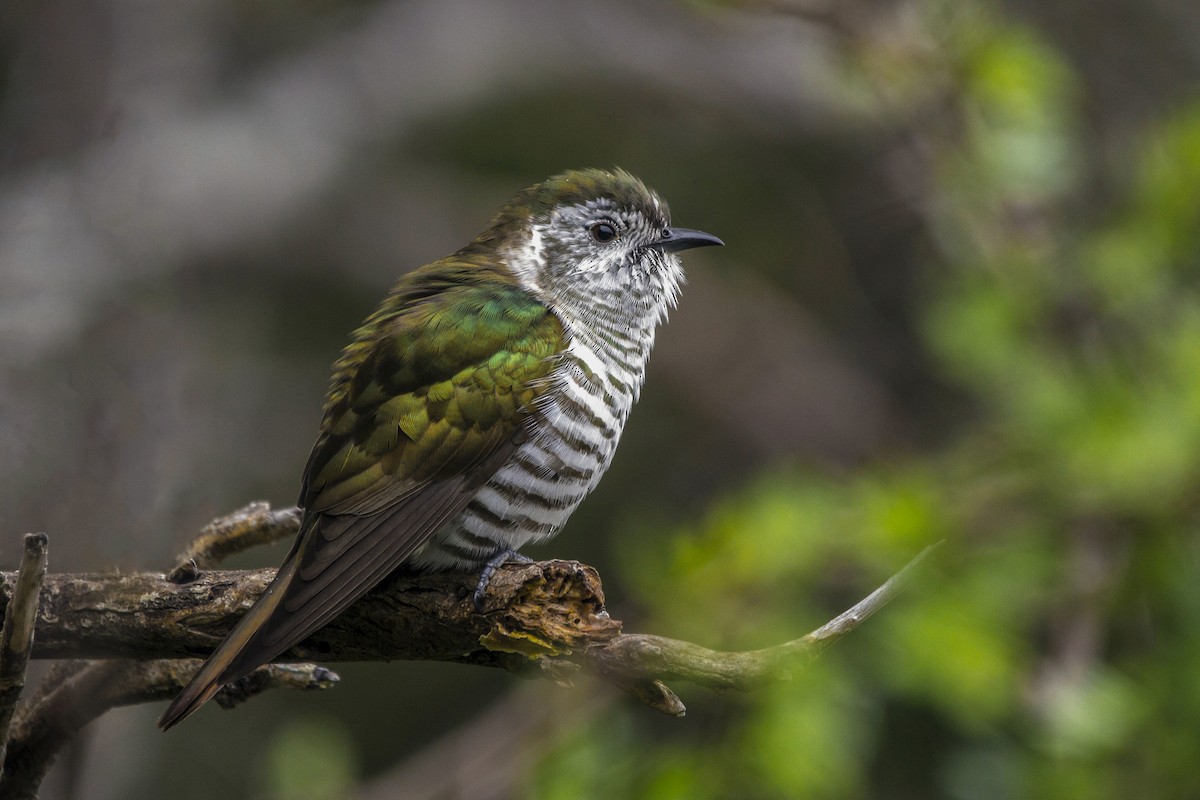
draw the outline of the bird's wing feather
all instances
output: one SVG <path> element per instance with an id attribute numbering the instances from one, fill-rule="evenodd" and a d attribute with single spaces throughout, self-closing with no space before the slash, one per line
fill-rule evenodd
<path id="1" fill-rule="evenodd" d="M 382 333 L 354 361 L 340 395 L 335 384 L 320 437 L 308 464 L 302 502 L 316 521 L 295 554 L 299 565 L 275 613 L 257 636 L 264 651 L 286 649 L 317 629 L 396 568 L 446 522 L 462 511 L 480 486 L 502 465 L 535 422 L 534 403 L 549 388 L 563 329 L 555 316 L 521 289 L 507 284 L 479 286 L 455 284 L 423 299 L 405 298 L 399 312 L 380 319 Z"/>
<path id="2" fill-rule="evenodd" d="M 474 284 L 418 272 L 399 284 L 386 304 L 371 317 L 337 363 L 320 435 L 306 467 L 301 499 L 306 517 L 297 541 L 274 582 L 159 721 L 161 727 L 170 727 L 211 697 L 217 687 L 252 671 L 317 630 L 384 578 L 468 504 L 476 492 L 540 423 L 536 402 L 552 390 L 565 335 L 557 317 L 518 286 L 501 283 Z"/>
<path id="3" fill-rule="evenodd" d="M 516 445 L 516 437 L 510 436 L 503 442 L 486 450 L 483 461 L 474 469 L 440 480 L 431 480 L 420 490 L 409 494 L 383 511 L 368 515 L 319 515 L 315 520 L 315 533 L 307 538 L 298 552 L 299 566 L 281 600 L 282 613 L 274 615 L 264 626 L 260 634 L 264 650 L 286 649 L 322 626 L 394 570 L 433 533 L 464 509 L 478 487 L 478 480 L 489 476 L 510 456 Z"/>

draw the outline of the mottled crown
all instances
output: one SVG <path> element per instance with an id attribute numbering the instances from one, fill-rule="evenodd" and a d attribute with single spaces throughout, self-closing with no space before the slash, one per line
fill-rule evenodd
<path id="1" fill-rule="evenodd" d="M 600 199 L 607 199 L 616 207 L 638 212 L 647 220 L 661 228 L 669 224 L 669 214 L 666 203 L 636 177 L 621 169 L 607 170 L 589 168 L 564 172 L 520 191 L 503 206 L 492 223 L 504 224 L 532 219 L 545 219 L 556 209 L 564 206 L 581 205 Z"/>

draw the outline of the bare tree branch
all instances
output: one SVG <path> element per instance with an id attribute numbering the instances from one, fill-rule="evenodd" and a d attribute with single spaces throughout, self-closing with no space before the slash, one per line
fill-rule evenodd
<path id="1" fill-rule="evenodd" d="M 889 601 L 908 578 L 923 555 L 865 599 L 806 637 L 758 651 L 722 652 L 659 636 L 622 633 L 621 623 L 608 616 L 599 577 L 593 568 L 567 560 L 503 565 L 492 580 L 482 613 L 476 613 L 470 598 L 476 575 L 457 573 L 396 576 L 282 657 L 283 661 L 437 660 L 481 664 L 568 682 L 573 669 L 594 672 L 662 711 L 683 713 L 678 698 L 656 681 L 682 679 L 708 688 L 749 690 L 790 675 Z M 270 582 L 274 570 L 208 572 L 186 585 L 174 585 L 162 574 L 99 575 L 95 574 L 50 575 L 46 581 L 34 657 L 152 659 L 206 656 Z M 14 575 L 3 573 L 3 599 L 9 598 Z"/>
<path id="2" fill-rule="evenodd" d="M 763 650 L 726 653 L 659 636 L 623 633 L 621 623 L 608 615 L 599 576 L 593 568 L 570 560 L 505 564 L 494 574 L 480 611 L 472 601 L 475 573 L 397 574 L 278 660 L 285 662 L 306 661 L 442 660 L 502 668 L 567 684 L 579 670 L 594 674 L 664 713 L 682 717 L 685 705 L 663 680 L 683 679 L 707 688 L 748 690 L 785 679 L 892 599 L 927 553 L 928 549 L 871 595 L 809 635 Z M 23 648 L 27 658 L 112 659 L 67 662 L 47 676 L 36 697 L 19 708 L 12 720 L 10 745 L 0 783 L 0 798 L 36 796 L 37 788 L 61 748 L 83 725 L 115 706 L 166 699 L 183 687 L 198 667 L 197 657 L 207 656 L 272 581 L 274 570 L 201 572 L 200 568 L 232 553 L 295 531 L 300 516 L 296 510 L 273 511 L 264 503 L 256 503 L 208 524 L 170 573 L 49 575 L 42 582 L 37 610 L 37 639 Z M 223 689 L 216 700 L 227 708 L 273 686 L 328 689 L 339 678 L 327 669 L 308 663 L 270 665 Z M 31 633 L 28 568 L 0 575 L 0 610 L 8 627 Z"/>
<path id="3" fill-rule="evenodd" d="M 3 626 L 0 630 L 0 780 L 4 774 L 5 755 L 10 736 L 10 727 L 25 681 L 26 667 L 32 650 L 39 595 L 46 572 L 48 536 L 44 533 L 32 533 L 25 536 L 22 559 L 5 612 Z"/>

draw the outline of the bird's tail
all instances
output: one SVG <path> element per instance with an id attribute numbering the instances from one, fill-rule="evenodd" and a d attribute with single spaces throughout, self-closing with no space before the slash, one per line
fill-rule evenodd
<path id="1" fill-rule="evenodd" d="M 260 647 L 250 646 L 278 607 L 297 569 L 298 564 L 297 547 L 291 553 L 268 588 L 207 660 L 185 688 L 176 697 L 156 723 L 164 732 L 186 718 L 214 696 L 222 686 L 247 674 L 276 656 L 279 652 L 267 653 Z"/>

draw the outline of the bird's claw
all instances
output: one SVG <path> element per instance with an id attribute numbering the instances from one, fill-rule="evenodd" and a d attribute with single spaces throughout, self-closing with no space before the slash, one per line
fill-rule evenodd
<path id="1" fill-rule="evenodd" d="M 498 552 L 488 560 L 481 571 L 477 584 L 472 597 L 474 607 L 477 612 L 483 613 L 483 601 L 490 581 L 496 571 L 501 565 L 510 560 L 520 563 L 530 563 L 532 559 L 510 548 L 509 548 Z"/>

